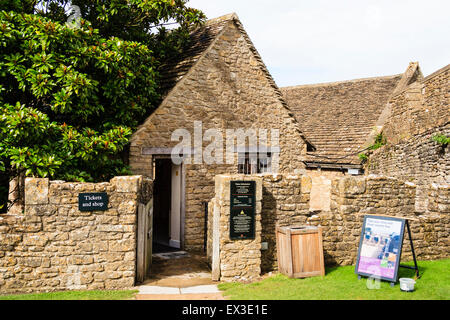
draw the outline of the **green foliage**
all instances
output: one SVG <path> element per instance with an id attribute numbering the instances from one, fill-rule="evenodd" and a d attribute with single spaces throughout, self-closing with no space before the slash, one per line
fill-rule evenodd
<path id="1" fill-rule="evenodd" d="M 3 213 L 7 211 L 7 209 L 6 205 L 8 200 L 9 188 L 9 177 L 1 172 L 0 173 L 0 213 Z"/>
<path id="2" fill-rule="evenodd" d="M 376 136 L 374 144 L 373 144 L 367 149 L 371 150 L 375 150 L 378 149 L 384 145 L 385 145 L 387 141 L 385 137 L 384 137 L 382 133 L 381 133 Z"/>
<path id="3" fill-rule="evenodd" d="M 99 34 L 104 38 L 117 37 L 124 40 L 137 41 L 150 47 L 158 60 L 175 56 L 187 44 L 190 27 L 202 24 L 206 17 L 201 11 L 187 6 L 188 0 L 70 0 L 30 0 L 26 1 L 6 0 L 3 6 L 11 8 L 25 8 L 29 14 L 30 11 L 65 24 L 69 17 L 74 18 L 76 11 L 70 9 L 70 5 L 77 5 L 82 18 L 90 22 L 92 28 L 99 30 Z M 166 25 L 176 25 L 180 27 L 167 32 Z M 16 2 L 26 4 L 17 6 Z"/>
<path id="4" fill-rule="evenodd" d="M 57 292 L 41 293 L 29 294 L 7 295 L 0 295 L 0 300 L 128 300 L 133 299 L 138 292 L 137 290 L 95 290 L 91 291 L 69 291 Z"/>
<path id="5" fill-rule="evenodd" d="M 432 140 L 443 146 L 447 146 L 450 142 L 450 137 L 446 137 L 448 136 L 441 134 L 437 134 L 439 135 L 434 135 L 432 138 Z"/>
<path id="6" fill-rule="evenodd" d="M 387 143 L 387 141 L 385 137 L 384 137 L 382 133 L 381 133 L 377 135 L 373 144 L 367 148 L 367 150 L 372 151 L 380 148 Z M 368 161 L 369 159 L 369 155 L 366 153 L 360 153 L 359 155 L 358 153 L 358 158 L 364 163 Z"/>
<path id="7" fill-rule="evenodd" d="M 0 41 L 0 175 L 3 179 L 0 188 L 0 206 L 7 197 L 7 183 L 11 178 L 24 174 L 28 176 L 45 177 L 70 181 L 105 181 L 116 175 L 129 174 L 126 152 L 131 134 L 158 104 L 158 68 L 165 60 L 178 53 L 186 44 L 191 26 L 204 22 L 203 12 L 187 7 L 185 0 L 21 0 L 2 0 L 0 4 Z M 71 4 L 79 6 L 83 18 L 74 24 L 66 24 L 67 18 L 75 12 L 69 10 Z M 170 32 L 166 31 L 164 23 L 179 23 L 179 28 Z"/>
<path id="8" fill-rule="evenodd" d="M 0 56 L 0 75 L 1 107 L 0 126 L 0 171 L 13 171 L 13 176 L 22 171 L 28 176 L 48 177 L 72 180 L 90 181 L 107 179 L 118 172 L 123 172 L 125 165 L 118 155 L 127 144 L 133 130 L 151 109 L 157 99 L 155 61 L 148 47 L 136 42 L 124 41 L 117 38 L 104 39 L 86 22 L 78 29 L 73 29 L 36 15 L 24 15 L 11 12 L 0 12 L 0 45 L 2 52 Z"/>
<path id="9" fill-rule="evenodd" d="M 363 153 L 359 153 L 361 154 L 358 154 L 358 158 L 363 162 L 369 161 L 368 160 L 369 158 L 367 154 Z"/>
<path id="10" fill-rule="evenodd" d="M 36 0 L 2 0 L 0 3 L 0 10 L 9 11 L 13 11 L 25 13 L 33 13 L 35 5 L 36 5 Z"/>

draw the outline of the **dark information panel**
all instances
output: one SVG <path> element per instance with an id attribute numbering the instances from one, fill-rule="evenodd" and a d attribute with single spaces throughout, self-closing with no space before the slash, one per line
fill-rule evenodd
<path id="1" fill-rule="evenodd" d="M 231 181 L 230 186 L 230 239 L 234 240 L 255 239 L 255 181 Z"/>
<path id="2" fill-rule="evenodd" d="M 107 193 L 80 193 L 79 196 L 79 210 L 82 211 L 106 211 L 108 207 L 108 197 Z"/>

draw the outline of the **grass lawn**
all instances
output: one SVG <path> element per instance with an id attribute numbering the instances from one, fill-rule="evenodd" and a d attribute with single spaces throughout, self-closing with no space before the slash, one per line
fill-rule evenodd
<path id="1" fill-rule="evenodd" d="M 12 295 L 0 296 L 0 300 L 125 300 L 132 299 L 138 291 L 136 290 L 128 290 L 106 291 L 99 291 L 70 291 L 58 292 L 44 293 L 30 294 Z"/>
<path id="2" fill-rule="evenodd" d="M 432 261 L 418 261 L 421 278 L 416 281 L 415 292 L 401 292 L 399 282 L 392 288 L 388 282 L 382 281 L 379 289 L 368 289 L 366 277 L 359 280 L 354 272 L 354 266 L 350 266 L 326 268 L 326 275 L 322 277 L 316 277 L 301 279 L 292 279 L 280 274 L 273 276 L 252 284 L 228 283 L 220 284 L 219 289 L 224 291 L 225 298 L 233 300 L 348 300 L 450 300 L 450 259 Z M 414 278 L 414 270 L 399 268 L 399 277 Z M 404 263 L 409 266 L 414 263 Z"/>

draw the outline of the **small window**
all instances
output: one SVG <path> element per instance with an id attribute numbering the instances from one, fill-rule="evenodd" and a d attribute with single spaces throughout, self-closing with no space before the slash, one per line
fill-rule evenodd
<path id="1" fill-rule="evenodd" d="M 242 154 L 244 153 L 239 153 L 238 158 L 238 173 L 243 174 L 252 174 L 267 173 L 271 172 L 271 166 L 272 160 L 271 153 L 248 153 Z"/>

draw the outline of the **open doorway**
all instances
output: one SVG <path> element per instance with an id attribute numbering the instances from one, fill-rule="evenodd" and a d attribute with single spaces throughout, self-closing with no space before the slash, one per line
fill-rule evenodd
<path id="1" fill-rule="evenodd" d="M 171 158 L 163 158 L 159 157 L 154 159 L 154 210 L 153 237 L 153 253 L 176 251 L 180 250 L 182 246 L 181 241 L 181 215 L 182 187 L 181 166 L 173 164 Z"/>

